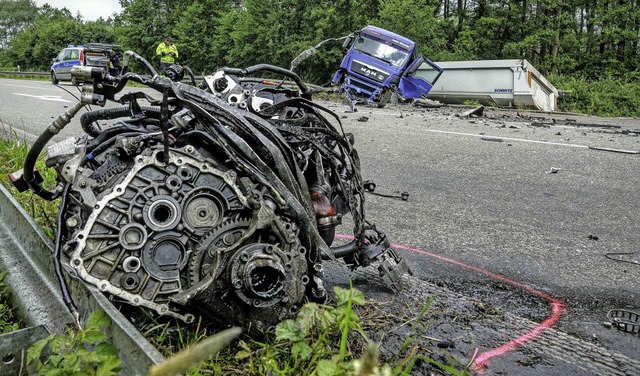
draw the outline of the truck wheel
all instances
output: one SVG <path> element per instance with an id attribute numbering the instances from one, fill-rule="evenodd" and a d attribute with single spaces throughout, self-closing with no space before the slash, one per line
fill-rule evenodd
<path id="1" fill-rule="evenodd" d="M 56 76 L 54 72 L 51 72 L 51 80 L 52 84 L 56 85 L 57 83 L 58 85 L 59 81 Z"/>
<path id="2" fill-rule="evenodd" d="M 377 105 L 378 108 L 383 108 L 389 101 L 393 93 L 392 91 L 385 91 L 381 96 L 381 98 Z"/>

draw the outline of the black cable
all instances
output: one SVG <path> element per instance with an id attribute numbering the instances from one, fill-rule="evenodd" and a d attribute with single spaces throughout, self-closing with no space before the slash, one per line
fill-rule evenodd
<path id="1" fill-rule="evenodd" d="M 108 120 L 131 115 L 131 111 L 129 107 L 121 107 L 119 108 L 114 108 L 100 109 L 93 111 L 83 113 L 80 119 L 81 126 L 84 132 L 95 138 L 99 136 L 101 129 L 93 123 L 98 120 Z M 145 112 L 145 115 L 154 115 L 151 117 L 160 117 L 160 108 L 156 107 L 145 107 L 141 109 Z"/>
<path id="2" fill-rule="evenodd" d="M 78 311 L 69 292 L 68 286 L 62 272 L 60 259 L 60 255 L 62 236 L 62 229 L 67 200 L 70 190 L 71 184 L 66 184 L 63 190 L 62 196 L 59 208 L 59 212 L 57 218 L 57 228 L 54 245 L 53 261 L 55 273 L 61 290 L 63 301 L 69 311 L 75 319 L 78 326 L 80 326 L 78 320 L 79 316 Z"/>
<path id="3" fill-rule="evenodd" d="M 197 84 L 194 73 L 193 72 L 188 66 L 183 66 L 184 69 L 187 73 L 191 79 L 191 83 L 195 86 L 197 86 Z"/>
<path id="4" fill-rule="evenodd" d="M 614 261 L 628 263 L 638 265 L 640 265 L 640 262 L 632 260 L 625 260 L 617 258 L 612 257 L 610 256 L 625 255 L 632 255 L 638 253 L 636 252 L 626 252 L 622 253 L 606 253 L 605 256 L 607 258 Z"/>
<path id="5" fill-rule="evenodd" d="M 87 150 L 88 153 L 84 156 L 79 165 L 81 166 L 85 166 L 87 162 L 94 159 L 95 157 L 103 152 L 114 144 L 116 140 L 120 138 L 129 137 L 135 137 L 145 135 L 148 133 L 141 132 L 135 131 L 137 132 L 131 132 L 119 133 L 113 136 L 105 141 L 101 143 L 91 150 Z"/>
<path id="6" fill-rule="evenodd" d="M 168 98 L 169 92 L 166 86 L 163 89 L 163 100 L 161 106 L 161 127 L 163 136 L 164 156 L 164 163 L 169 162 L 169 129 Z"/>
<path id="7" fill-rule="evenodd" d="M 391 198 L 398 198 L 404 200 L 402 201 L 407 201 L 409 196 L 410 195 L 406 192 L 398 192 L 395 194 L 384 194 L 375 192 L 367 191 L 365 189 L 365 192 L 378 196 L 382 197 Z"/>
<path id="8" fill-rule="evenodd" d="M 69 90 L 65 88 L 58 84 L 53 85 L 63 90 L 69 94 L 73 97 L 78 101 L 80 101 L 80 98 L 79 98 L 73 93 Z"/>

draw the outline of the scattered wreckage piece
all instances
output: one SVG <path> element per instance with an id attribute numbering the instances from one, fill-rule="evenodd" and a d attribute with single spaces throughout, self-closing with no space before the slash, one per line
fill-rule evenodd
<path id="1" fill-rule="evenodd" d="M 602 147 L 590 146 L 588 146 L 589 149 L 603 151 L 604 151 L 627 154 L 640 154 L 640 151 L 630 150 L 619 149 Z"/>
<path id="2" fill-rule="evenodd" d="M 484 111 L 485 107 L 481 105 L 474 108 L 463 113 L 458 115 L 458 116 L 462 118 L 467 117 L 478 117 L 483 116 Z"/>
<path id="3" fill-rule="evenodd" d="M 444 106 L 444 104 L 436 100 L 431 100 L 424 95 L 419 98 L 418 98 L 413 101 L 413 107 L 434 108 L 439 108 L 443 106 Z"/>
<path id="4" fill-rule="evenodd" d="M 620 309 L 613 309 L 615 310 L 610 310 L 607 314 L 608 321 L 604 322 L 604 326 L 608 328 L 615 328 L 621 331 L 633 334 L 640 335 L 640 314 L 628 310 Z"/>
<path id="5" fill-rule="evenodd" d="M 324 301 L 328 295 L 323 282 L 323 260 L 341 258 L 352 269 L 376 264 L 382 278 L 391 288 L 409 268 L 391 246 L 387 236 L 364 218 L 364 192 L 359 160 L 352 135 L 343 132 L 338 116 L 310 100 L 312 92 L 293 71 L 263 63 L 246 69 L 224 68 L 197 84 L 191 71 L 175 64 L 161 77 L 143 57 L 128 50 L 124 56 L 122 76 L 114 78 L 99 68 L 75 67 L 71 73 L 83 83 L 81 100 L 52 122 L 30 149 L 23 169 L 23 179 L 32 191 L 48 200 L 61 199 L 53 262 L 84 281 L 132 305 L 141 306 L 192 323 L 196 314 L 255 328 L 272 324 L 297 312 L 305 301 Z M 109 100 L 124 106 L 85 112 L 79 121 L 85 134 L 49 146 L 46 164 L 58 172 L 58 184 L 51 192 L 36 179 L 33 165 L 45 146 L 86 104 L 103 106 Z M 332 247 L 336 228 L 345 214 L 352 217 L 354 240 L 349 244 Z M 139 91 L 115 97 L 130 80 L 158 91 L 159 99 Z M 264 72 L 286 77 L 298 88 L 250 76 Z M 128 61 L 133 59 L 146 68 L 148 76 L 128 71 Z M 64 300 L 71 312 L 76 309 L 59 275 Z M 103 129 L 96 124 L 97 120 L 111 120 L 113 124 Z M 192 85 L 180 83 L 187 72 L 191 77 Z M 151 106 L 141 106 L 140 100 L 147 101 Z"/>

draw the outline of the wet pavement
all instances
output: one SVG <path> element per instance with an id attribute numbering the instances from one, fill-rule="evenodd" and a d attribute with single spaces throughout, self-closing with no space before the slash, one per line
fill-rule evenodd
<path id="1" fill-rule="evenodd" d="M 340 115 L 346 132 L 353 132 L 362 161 L 363 178 L 374 180 L 380 193 L 409 192 L 409 201 L 367 195 L 368 218 L 386 232 L 413 269 L 403 304 L 417 314 L 428 297 L 421 291 L 430 291 L 435 296 L 433 322 L 426 335 L 456 345 L 429 348 L 443 361 L 449 353 L 460 359 L 461 368 L 472 362 L 482 373 L 517 375 L 550 374 L 594 375 L 609 374 L 640 374 L 640 336 L 606 328 L 603 324 L 610 309 L 623 309 L 640 312 L 640 264 L 640 255 L 637 251 L 640 208 L 635 192 L 640 182 L 637 172 L 640 162 L 634 152 L 640 150 L 640 138 L 637 133 L 638 119 L 604 119 L 571 115 L 487 110 L 479 117 L 459 117 L 470 108 L 444 107 L 433 110 L 401 105 L 380 109 L 360 107 L 357 113 L 345 113 L 346 105 L 325 103 Z M 376 295 L 365 282 L 365 295 Z"/>

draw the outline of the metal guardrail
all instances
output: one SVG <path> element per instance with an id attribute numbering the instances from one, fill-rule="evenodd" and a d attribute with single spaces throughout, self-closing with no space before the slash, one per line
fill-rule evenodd
<path id="1" fill-rule="evenodd" d="M 12 71 L 0 71 L 0 75 L 14 75 L 33 76 L 49 76 L 49 72 L 32 72 Z"/>
<path id="2" fill-rule="evenodd" d="M 0 185 L 0 268 L 8 272 L 5 282 L 12 290 L 12 303 L 22 321 L 28 328 L 0 336 L 0 375 L 18 375 L 20 369 L 25 369 L 26 351 L 31 344 L 45 337 L 52 332 L 62 332 L 73 320 L 62 300 L 54 275 L 52 259 L 52 243 L 42 232 L 39 227 L 10 194 L 4 186 Z M 150 366 L 161 362 L 165 359 L 112 304 L 97 288 L 83 284 L 80 280 L 68 279 L 70 290 L 82 318 L 86 318 L 94 310 L 104 310 L 111 319 L 111 324 L 103 330 L 110 342 L 120 350 L 119 354 L 123 368 L 123 375 L 146 375 Z"/>

